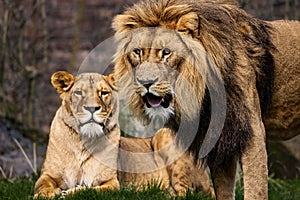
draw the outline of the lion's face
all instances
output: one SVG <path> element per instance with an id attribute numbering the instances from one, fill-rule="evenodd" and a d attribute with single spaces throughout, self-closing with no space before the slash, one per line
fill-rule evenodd
<path id="1" fill-rule="evenodd" d="M 118 108 L 118 100 L 116 92 L 113 88 L 113 80 L 109 77 L 94 73 L 84 73 L 75 77 L 69 73 L 60 71 L 53 74 L 51 79 L 53 85 L 61 95 L 64 115 L 64 118 L 69 125 L 74 126 L 73 128 L 83 135 L 91 137 L 101 135 L 105 133 L 105 129 L 109 127 L 111 122 L 116 119 L 113 118 Z"/>
<path id="2" fill-rule="evenodd" d="M 136 115 L 146 123 L 155 118 L 159 118 L 165 121 L 178 114 L 180 110 L 185 109 L 188 113 L 192 113 L 187 110 L 199 110 L 198 106 L 204 93 L 204 83 L 201 74 L 191 61 L 190 49 L 184 39 L 186 36 L 174 31 L 162 28 L 141 28 L 131 32 L 125 40 L 131 41 L 124 45 L 125 49 L 117 60 L 115 70 L 121 85 L 125 93 L 121 96 L 127 96 L 129 100 L 129 106 Z M 199 99 L 195 99 L 195 94 L 201 95 Z M 199 57 L 204 56 L 202 53 Z M 194 88 L 195 84 L 199 85 Z"/>
<path id="3" fill-rule="evenodd" d="M 182 58 L 176 55 L 174 47 L 167 31 L 165 33 L 163 29 L 156 30 L 154 29 L 146 29 L 135 34 L 136 41 L 129 44 L 128 60 L 132 64 L 131 68 L 133 72 L 134 79 L 133 79 L 136 91 L 134 98 L 138 101 L 144 104 L 145 113 L 151 118 L 154 118 L 158 116 L 162 117 L 163 119 L 167 119 L 174 114 L 175 106 L 174 96 L 175 92 L 175 81 L 178 74 L 174 68 L 178 62 L 179 63 Z M 160 35 L 159 39 L 156 35 Z M 146 37 L 148 40 L 142 39 Z M 162 43 L 159 41 L 165 41 Z"/>

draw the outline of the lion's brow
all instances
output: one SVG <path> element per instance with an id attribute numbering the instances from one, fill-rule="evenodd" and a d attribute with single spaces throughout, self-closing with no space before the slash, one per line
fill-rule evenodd
<path id="1" fill-rule="evenodd" d="M 94 78 L 91 76 L 89 78 L 90 88 L 93 88 L 93 85 L 95 82 Z"/>

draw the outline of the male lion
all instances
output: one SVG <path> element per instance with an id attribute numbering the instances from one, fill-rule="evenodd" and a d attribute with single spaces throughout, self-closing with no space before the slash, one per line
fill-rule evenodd
<path id="1" fill-rule="evenodd" d="M 299 134 L 299 102 L 299 69 L 300 63 L 299 22 L 267 22 L 254 18 L 238 7 L 236 1 L 226 0 L 146 0 L 136 4 L 114 18 L 113 27 L 116 31 L 115 37 L 120 43 L 114 60 L 116 77 L 126 94 L 130 108 L 135 115 L 146 124 L 157 118 L 165 122 L 164 126 L 176 132 L 183 132 L 186 136 L 177 133 L 179 142 L 184 144 L 196 158 L 205 156 L 209 152 L 206 158 L 212 176 L 217 198 L 222 199 L 234 199 L 234 190 L 237 161 L 241 162 L 244 177 L 244 199 L 268 199 L 267 187 L 268 183 L 267 156 L 265 140 L 266 136 L 263 119 L 272 132 L 272 138 L 281 138 L 277 134 L 283 133 L 285 138 Z M 192 140 L 191 144 L 185 140 Z M 181 129 L 183 123 L 185 128 Z M 280 131 L 275 130 L 280 127 Z"/>
<path id="2" fill-rule="evenodd" d="M 119 104 L 117 91 L 114 88 L 114 82 L 112 76 L 105 76 L 95 73 L 87 73 L 81 74 L 75 77 L 67 72 L 60 71 L 53 74 L 51 78 L 52 85 L 58 92 L 62 100 L 62 104 L 58 110 L 52 122 L 45 162 L 44 162 L 40 177 L 35 184 L 35 197 L 41 196 L 52 197 L 58 194 L 63 190 L 69 190 L 68 193 L 76 190 L 75 186 L 91 187 L 99 190 L 114 189 L 118 189 L 120 185 L 117 176 L 117 170 L 118 148 L 120 136 L 120 132 L 118 122 L 118 109 Z"/>
<path id="3" fill-rule="evenodd" d="M 268 139 L 277 140 L 286 140 L 292 138 L 300 133 L 300 91 L 299 87 L 300 69 L 300 21 L 291 21 L 280 20 L 269 22 L 275 31 L 272 35 L 272 41 L 278 50 L 274 53 L 275 67 L 273 97 L 271 101 L 270 109 L 264 118 L 264 122 L 266 129 Z"/>

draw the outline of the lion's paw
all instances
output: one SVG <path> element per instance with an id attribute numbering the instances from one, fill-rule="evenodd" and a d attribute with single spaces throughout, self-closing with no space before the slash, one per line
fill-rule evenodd
<path id="1" fill-rule="evenodd" d="M 84 190 L 88 188 L 86 186 L 78 185 L 75 187 L 67 190 L 63 190 L 61 193 L 62 197 L 64 197 L 75 193 L 76 192 L 80 191 L 78 190 Z"/>

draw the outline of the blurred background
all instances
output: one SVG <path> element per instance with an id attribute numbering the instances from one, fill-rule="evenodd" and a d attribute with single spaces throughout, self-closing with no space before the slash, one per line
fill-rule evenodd
<path id="1" fill-rule="evenodd" d="M 50 84 L 50 77 L 56 70 L 66 70 L 75 74 L 83 60 L 93 48 L 106 39 L 112 36 L 111 21 L 114 16 L 137 1 L 135 0 L 53 0 L 49 1 L 43 0 L 0 0 L 0 7 L 0 176 L 6 177 L 29 176 L 40 166 L 44 157 L 50 123 L 60 103 L 59 97 Z M 293 178 L 300 175 L 300 149 L 299 145 L 300 139 L 299 137 L 286 142 L 268 142 L 270 173 L 282 178 Z M 287 19 L 300 19 L 300 0 L 240 0 L 241 7 L 256 17 L 266 20 Z"/>

